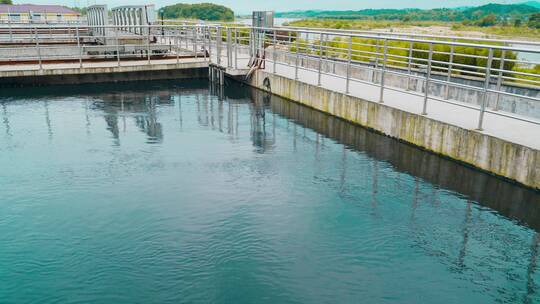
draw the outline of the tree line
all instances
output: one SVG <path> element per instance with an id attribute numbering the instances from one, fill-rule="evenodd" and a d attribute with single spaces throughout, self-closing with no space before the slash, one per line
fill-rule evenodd
<path id="1" fill-rule="evenodd" d="M 189 4 L 179 3 L 171 6 L 166 6 L 161 9 L 165 18 L 174 19 L 179 19 L 183 18 L 190 19 L 194 19 L 212 21 L 234 21 L 234 12 L 230 8 L 220 5 L 209 3 L 193 4 Z"/>

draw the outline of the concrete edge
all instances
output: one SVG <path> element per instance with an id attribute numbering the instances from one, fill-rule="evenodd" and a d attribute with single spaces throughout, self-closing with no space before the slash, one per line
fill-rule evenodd
<path id="1" fill-rule="evenodd" d="M 540 191 L 540 151 L 532 148 L 517 144 L 486 134 L 456 126 L 414 113 L 411 113 L 382 104 L 376 103 L 291 79 L 263 71 L 259 69 L 247 84 L 262 90 L 269 91 L 265 79 L 269 79 L 272 93 L 279 96 L 376 131 L 388 136 L 495 175 Z"/>

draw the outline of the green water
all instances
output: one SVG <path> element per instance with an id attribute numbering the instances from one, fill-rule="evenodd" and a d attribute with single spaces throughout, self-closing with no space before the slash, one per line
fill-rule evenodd
<path id="1" fill-rule="evenodd" d="M 0 303 L 540 303 L 538 261 L 540 237 L 540 195 L 312 110 L 236 85 L 219 92 L 203 81 L 173 82 L 2 90 L 0 104 Z"/>

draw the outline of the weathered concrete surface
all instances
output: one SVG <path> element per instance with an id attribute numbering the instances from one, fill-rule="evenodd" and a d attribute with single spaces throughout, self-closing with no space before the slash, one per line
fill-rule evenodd
<path id="1" fill-rule="evenodd" d="M 44 69 L 40 70 L 36 67 L 30 68 L 25 65 L 4 70 L 0 69 L 0 87 L 7 87 L 33 85 L 73 84 L 88 83 L 111 82 L 168 79 L 195 78 L 206 78 L 208 74 L 207 68 L 209 63 L 199 59 L 189 59 L 178 62 L 175 60 L 165 60 L 153 61 L 150 65 L 145 61 L 140 61 L 122 62 L 120 67 L 116 62 L 85 63 L 85 67 L 79 68 L 79 63 L 57 64 L 46 65 Z"/>
<path id="2" fill-rule="evenodd" d="M 405 111 L 383 104 L 372 102 L 321 87 L 298 81 L 259 69 L 250 81 L 250 85 L 267 91 L 264 81 L 268 77 L 272 93 L 380 132 L 388 136 L 393 137 L 436 153 L 517 182 L 529 187 L 540 189 L 540 150 L 507 141 L 484 133 L 450 124 L 421 115 Z"/>

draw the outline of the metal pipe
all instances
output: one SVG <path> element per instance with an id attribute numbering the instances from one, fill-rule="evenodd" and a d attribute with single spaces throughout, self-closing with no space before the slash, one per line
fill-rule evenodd
<path id="1" fill-rule="evenodd" d="M 226 32 L 227 52 L 227 67 L 232 68 L 232 50 L 231 33 L 231 29 L 229 28 L 228 27 Z"/>
<path id="2" fill-rule="evenodd" d="M 295 80 L 298 80 L 299 68 L 299 39 L 298 34 L 297 32 L 296 41 L 296 50 L 295 67 Z"/>
<path id="3" fill-rule="evenodd" d="M 431 76 L 432 59 L 433 53 L 433 43 L 429 43 L 429 51 L 428 60 L 427 73 L 425 81 L 425 89 L 424 100 L 423 104 L 422 115 L 427 115 L 427 106 L 429 90 L 429 84 Z"/>
<path id="4" fill-rule="evenodd" d="M 217 64 L 220 65 L 221 63 L 221 39 L 222 41 L 221 32 L 221 27 L 219 26 L 217 27 L 216 28 L 216 46 L 217 52 L 216 50 L 217 56 Z"/>
<path id="5" fill-rule="evenodd" d="M 238 37 L 238 29 L 235 28 L 234 36 L 235 44 L 234 42 L 235 59 L 235 69 L 238 69 L 238 48 L 239 44 Z"/>
<path id="6" fill-rule="evenodd" d="M 493 57 L 493 49 L 489 48 L 488 60 L 487 61 L 485 80 L 484 85 L 484 89 L 482 94 L 481 107 L 479 115 L 478 125 L 477 130 L 482 131 L 483 129 L 483 122 L 484 116 L 487 100 L 487 96 L 488 92 L 487 91 L 489 87 L 491 75 L 491 68 Z"/>
<path id="7" fill-rule="evenodd" d="M 502 50 L 500 61 L 498 77 L 497 82 L 496 92 L 497 91 L 495 107 L 494 106 L 494 111 L 499 111 L 500 93 L 502 82 L 503 74 L 505 58 L 506 54 L 506 50 Z"/>
<path id="8" fill-rule="evenodd" d="M 322 66 L 322 61 L 323 43 L 324 36 L 321 32 L 320 36 L 319 45 L 319 53 L 318 72 L 318 80 L 317 85 L 320 86 L 321 86 L 321 82 Z"/>
<path id="9" fill-rule="evenodd" d="M 384 94 L 385 78 L 387 59 L 388 43 L 387 39 L 384 39 L 383 64 L 381 75 L 381 81 L 380 90 L 379 103 L 383 103 L 384 102 L 383 98 Z"/>
<path id="10" fill-rule="evenodd" d="M 453 45 L 451 45 L 450 55 L 449 60 L 447 76 L 447 82 L 445 90 L 445 99 L 449 100 L 449 91 L 452 74 L 453 63 L 454 57 L 455 46 Z"/>
<path id="11" fill-rule="evenodd" d="M 273 32 L 273 54 L 272 52 L 273 58 L 273 73 L 276 74 L 276 50 L 277 40 L 276 35 L 277 33 L 275 29 Z"/>
<path id="12" fill-rule="evenodd" d="M 118 67 L 120 67 L 120 55 L 119 44 L 118 31 L 115 31 L 116 48 L 117 62 Z"/>
<path id="13" fill-rule="evenodd" d="M 76 29 L 76 34 L 77 44 L 79 52 L 79 68 L 81 68 L 83 67 L 82 62 L 82 58 L 83 50 L 81 45 L 80 40 L 79 26 L 77 24 Z"/>
<path id="14" fill-rule="evenodd" d="M 413 47 L 413 42 L 409 42 L 408 62 L 407 70 L 408 72 L 407 82 L 407 86 L 406 90 L 410 90 L 410 85 L 412 69 L 412 65 Z"/>
<path id="15" fill-rule="evenodd" d="M 349 94 L 350 92 L 350 83 L 351 71 L 352 51 L 352 46 L 353 40 L 352 36 L 350 37 L 349 38 L 348 48 L 347 61 L 346 80 L 346 92 L 344 93 Z"/>
<path id="16" fill-rule="evenodd" d="M 39 66 L 39 70 L 42 70 L 43 68 L 42 63 L 41 52 L 39 42 L 38 32 L 36 27 L 34 28 L 35 32 L 35 42 L 37 51 Z"/>

